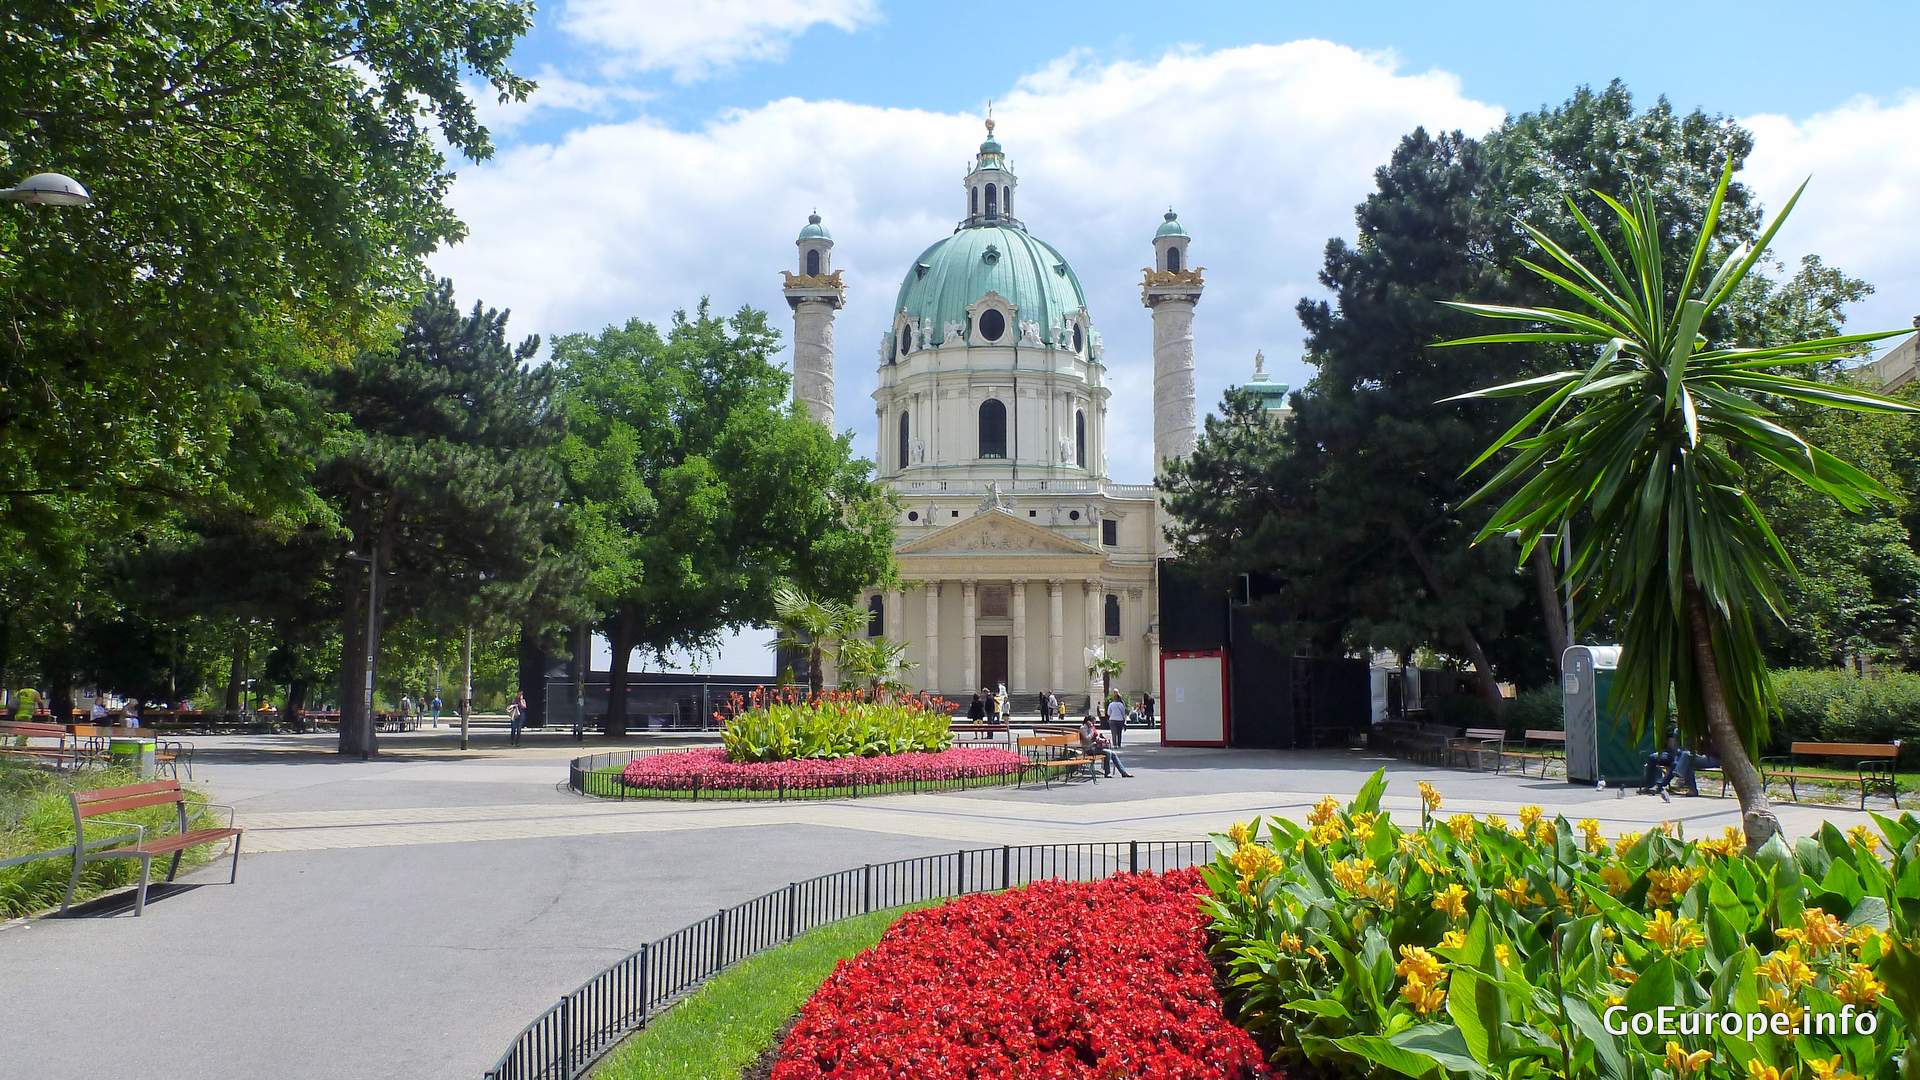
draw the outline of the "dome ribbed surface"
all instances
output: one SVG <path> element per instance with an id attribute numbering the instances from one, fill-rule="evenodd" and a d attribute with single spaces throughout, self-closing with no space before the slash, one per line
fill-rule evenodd
<path id="1" fill-rule="evenodd" d="M 1051 343 L 1055 323 L 1086 309 L 1083 287 L 1063 256 L 1052 246 L 1015 227 L 990 225 L 964 228 L 926 249 L 910 266 L 897 295 L 896 310 L 918 318 L 929 331 L 929 341 L 943 341 L 947 322 L 966 323 L 968 309 L 989 292 L 996 292 L 1017 307 L 1005 344 L 1018 340 L 1020 322 L 1037 321 L 1042 339 Z"/>

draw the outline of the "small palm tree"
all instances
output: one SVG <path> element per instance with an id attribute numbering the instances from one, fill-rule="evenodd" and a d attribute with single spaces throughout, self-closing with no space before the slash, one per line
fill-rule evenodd
<path id="1" fill-rule="evenodd" d="M 1104 644 L 1085 649 L 1088 674 L 1090 678 L 1099 677 L 1102 683 L 1101 706 L 1110 699 L 1112 679 L 1125 671 L 1125 659 L 1107 654 Z"/>
<path id="2" fill-rule="evenodd" d="M 1780 830 L 1752 755 L 1764 739 L 1775 703 L 1758 639 L 1755 613 L 1781 617 L 1780 578 L 1794 572 L 1793 561 L 1746 490 L 1751 471 L 1777 469 L 1852 511 L 1894 496 L 1881 483 L 1788 430 L 1779 407 L 1786 403 L 1867 411 L 1920 412 L 1905 402 L 1784 372 L 1853 355 L 1860 345 L 1905 331 L 1836 336 L 1775 345 L 1706 341 L 1701 329 L 1749 273 L 1799 198 L 1798 190 L 1747 253 L 1732 252 L 1701 288 L 1732 169 L 1727 165 L 1677 289 L 1662 280 L 1661 225 L 1648 192 L 1635 189 L 1626 204 L 1596 191 L 1622 227 L 1626 258 L 1612 251 L 1589 220 L 1567 200 L 1602 265 L 1597 273 L 1532 226 L 1526 229 L 1557 267 L 1520 263 L 1572 299 L 1567 308 L 1528 308 L 1452 303 L 1459 311 L 1551 328 L 1443 342 L 1450 346 L 1496 343 L 1563 343 L 1596 351 L 1591 367 L 1549 374 L 1448 399 L 1546 395 L 1469 467 L 1469 472 L 1508 447 L 1518 451 L 1469 501 L 1478 501 L 1523 481 L 1493 513 L 1477 540 L 1518 532 L 1523 563 L 1545 534 L 1582 512 L 1590 518 L 1567 569 L 1577 594 L 1591 611 L 1612 610 L 1623 618 L 1624 642 L 1614 690 L 1619 708 L 1643 732 L 1667 717 L 1669 699 L 1677 703 L 1681 739 L 1708 738 L 1739 798 L 1749 847 L 1756 850 Z"/>
<path id="3" fill-rule="evenodd" d="M 843 685 L 863 686 L 874 691 L 900 691 L 906 689 L 902 676 L 917 665 L 907 658 L 907 643 L 884 637 L 849 637 L 838 644 L 836 662 Z"/>
<path id="4" fill-rule="evenodd" d="M 855 639 L 865 630 L 869 614 L 858 606 L 828 599 L 814 598 L 789 585 L 782 585 L 773 592 L 774 618 L 780 633 L 769 647 L 777 649 L 804 650 L 808 656 L 808 682 L 810 691 L 817 696 L 824 687 L 824 656 L 828 648 L 838 651 L 845 642 Z"/>

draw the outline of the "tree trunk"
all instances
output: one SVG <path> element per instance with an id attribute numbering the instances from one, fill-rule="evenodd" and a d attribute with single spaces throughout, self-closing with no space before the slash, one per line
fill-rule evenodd
<path id="1" fill-rule="evenodd" d="M 295 676 L 290 681 L 283 714 L 283 720 L 296 731 L 305 731 L 304 710 L 308 689 L 308 680 L 301 676 Z"/>
<path id="2" fill-rule="evenodd" d="M 241 632 L 236 630 L 232 645 L 229 674 L 224 699 L 224 709 L 228 719 L 232 720 L 241 710 L 241 687 L 243 676 L 243 666 Z"/>
<path id="3" fill-rule="evenodd" d="M 818 697 L 824 686 L 823 646 L 817 635 L 810 639 L 809 650 L 809 688 L 812 696 Z"/>
<path id="4" fill-rule="evenodd" d="M 365 714 L 364 691 L 366 672 L 366 615 L 367 589 L 359 564 L 350 560 L 342 560 L 335 583 L 342 599 L 340 632 L 341 640 L 338 698 L 339 705 L 338 752 L 349 757 L 371 753 L 370 739 L 371 722 Z"/>
<path id="5" fill-rule="evenodd" d="M 1505 700 L 1501 695 L 1490 663 L 1477 637 L 1463 620 L 1455 619 L 1449 629 L 1456 642 L 1474 665 L 1476 674 L 1476 686 L 1493 719 L 1497 720 L 1505 714 Z M 1430 561 L 1410 530 L 1397 523 L 1395 529 L 1410 559 L 1415 565 L 1430 593 L 1438 600 L 1446 594 Z"/>
<path id="6" fill-rule="evenodd" d="M 1551 654 L 1550 666 L 1555 676 L 1559 676 L 1565 652 L 1569 645 L 1569 632 L 1558 593 L 1554 568 L 1546 544 L 1538 542 L 1533 549 L 1531 560 Z"/>
<path id="7" fill-rule="evenodd" d="M 623 609 L 612 621 L 609 627 L 609 636 L 612 653 L 609 670 L 607 711 L 604 732 L 610 738 L 626 736 L 627 730 L 627 694 L 629 658 L 633 648 L 632 614 Z"/>
<path id="8" fill-rule="evenodd" d="M 1712 639 L 1711 615 L 1703 595 L 1690 573 L 1685 583 L 1685 607 L 1709 735 L 1723 771 L 1740 803 L 1749 852 L 1755 852 L 1780 831 L 1780 824 L 1771 807 L 1763 777 L 1749 755 L 1728 706 Z"/>
<path id="9" fill-rule="evenodd" d="M 548 656 L 538 636 L 533 630 L 523 627 L 519 634 L 517 652 L 517 680 L 519 689 L 527 695 L 528 722 L 538 721 L 542 727 L 548 719 L 549 697 L 547 681 Z"/>

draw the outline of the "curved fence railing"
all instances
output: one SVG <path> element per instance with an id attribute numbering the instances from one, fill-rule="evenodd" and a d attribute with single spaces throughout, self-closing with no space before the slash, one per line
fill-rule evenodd
<path id="1" fill-rule="evenodd" d="M 1004 889 L 1046 879 L 1093 881 L 1123 872 L 1162 871 L 1202 864 L 1212 856 L 1208 841 L 1119 841 L 1113 842 L 978 848 L 862 866 L 794 883 L 729 908 L 647 944 L 586 982 L 528 1024 L 485 1076 L 485 1080 L 575 1080 L 623 1037 L 644 1027 L 662 1011 L 728 966 L 820 926 L 878 910 Z"/>
<path id="2" fill-rule="evenodd" d="M 670 749 L 650 749 L 591 755 L 570 761 L 569 787 L 582 794 L 612 799 L 659 798 L 793 801 L 956 790 L 1022 782 L 1029 767 L 1023 764 L 984 766 L 951 766 L 899 769 L 880 776 L 870 770 L 816 771 L 806 777 L 777 777 L 745 785 L 729 774 L 692 771 L 656 780 L 639 789 L 624 784 L 620 770 L 630 761 L 651 756 L 684 752 Z"/>

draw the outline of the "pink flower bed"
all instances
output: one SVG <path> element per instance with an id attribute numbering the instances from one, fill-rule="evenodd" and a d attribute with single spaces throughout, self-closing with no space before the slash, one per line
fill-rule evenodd
<path id="1" fill-rule="evenodd" d="M 783 787 L 793 790 L 921 781 L 938 781 L 1010 774 L 1024 762 L 1020 755 L 1001 749 L 971 747 L 883 756 L 736 763 L 728 760 L 725 749 L 716 747 L 651 755 L 630 761 L 622 773 L 626 786 L 671 790 L 710 789 L 774 790 Z"/>

